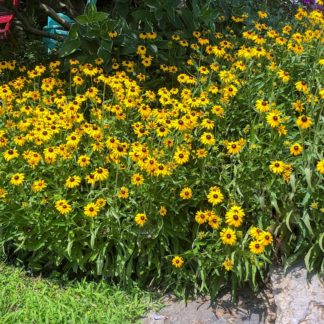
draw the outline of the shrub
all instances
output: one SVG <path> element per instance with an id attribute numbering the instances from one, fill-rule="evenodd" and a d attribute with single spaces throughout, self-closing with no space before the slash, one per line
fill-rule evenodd
<path id="1" fill-rule="evenodd" d="M 194 32 L 195 41 L 189 42 L 177 33 L 167 41 L 180 51 L 184 48 L 188 51 L 185 61 L 178 65 L 160 65 L 161 76 L 154 78 L 146 63 L 146 50 L 154 41 L 138 36 L 143 47 L 137 48 L 136 60 L 115 61 L 112 74 L 104 74 L 105 62 L 99 58 L 92 64 L 80 64 L 77 59 L 70 59 L 70 70 L 61 73 L 61 62 L 57 61 L 25 71 L 19 66 L 20 78 L 10 78 L 16 62 L 2 62 L 0 66 L 4 82 L 0 89 L 1 109 L 1 238 L 7 250 L 28 263 L 34 270 L 43 271 L 57 269 L 65 272 L 93 276 L 104 276 L 126 284 L 133 279 L 144 285 L 161 285 L 182 294 L 194 291 L 207 292 L 214 296 L 223 285 L 231 283 L 234 294 L 238 285 L 248 282 L 255 290 L 264 276 L 270 259 L 279 251 L 288 262 L 297 257 L 304 257 L 309 270 L 323 268 L 323 153 L 323 74 L 322 41 L 323 14 L 317 11 L 310 12 L 300 9 L 292 22 L 275 31 L 266 25 L 267 14 L 261 11 L 253 29 L 245 29 L 239 37 L 229 29 L 222 33 L 209 31 Z M 240 24 L 245 17 L 237 17 L 232 20 Z M 149 58 L 150 63 L 159 64 L 154 58 Z"/>
<path id="2" fill-rule="evenodd" d="M 241 0 L 203 1 L 190 0 L 186 1 L 162 0 L 147 0 L 135 2 L 128 0 L 116 0 L 111 2 L 110 8 L 104 7 L 105 12 L 98 12 L 94 4 L 87 5 L 84 15 L 76 17 L 76 21 L 64 43 L 60 48 L 59 53 L 62 57 L 77 57 L 82 63 L 88 62 L 90 58 L 103 58 L 107 64 L 105 68 L 110 70 L 114 60 L 128 60 L 136 57 L 137 46 L 141 45 L 144 38 L 147 44 L 147 54 L 156 58 L 158 62 L 166 64 L 174 64 L 178 66 L 186 62 L 186 58 L 190 52 L 186 47 L 175 47 L 168 41 L 173 34 L 178 34 L 187 41 L 194 42 L 193 31 L 202 30 L 208 30 L 214 33 L 219 32 L 227 28 L 232 28 L 234 32 L 240 33 L 243 28 L 250 28 L 258 17 L 256 12 L 265 6 L 252 1 Z M 282 9 L 284 8 L 274 0 L 268 22 L 272 26 L 278 24 L 283 16 L 287 16 L 287 10 Z M 142 33 L 142 38 L 137 36 Z"/>

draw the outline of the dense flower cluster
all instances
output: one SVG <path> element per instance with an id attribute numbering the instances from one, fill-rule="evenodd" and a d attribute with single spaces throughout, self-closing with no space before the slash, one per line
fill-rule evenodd
<path id="1" fill-rule="evenodd" d="M 307 12 L 301 8 L 295 16 L 297 24 L 283 26 L 281 30 L 273 30 L 266 25 L 267 14 L 261 11 L 253 29 L 245 29 L 240 39 L 230 31 L 222 33 L 194 32 L 194 41 L 185 40 L 179 33 L 169 40 L 177 46 L 187 48 L 190 54 L 183 67 L 160 65 L 160 76 L 173 82 L 157 88 L 149 87 L 146 81 L 152 79 L 148 69 L 154 61 L 146 43 L 155 39 L 156 35 L 138 35 L 143 42 L 137 49 L 138 63 L 132 61 L 114 62 L 114 73 L 104 74 L 104 61 L 98 60 L 93 64 L 81 64 L 76 60 L 70 60 L 69 76 L 63 79 L 59 61 L 29 69 L 15 66 L 15 62 L 0 62 L 0 75 L 14 74 L 19 69 L 21 75 L 0 84 L 0 131 L 1 167 L 0 194 L 2 210 L 1 224 L 10 231 L 10 224 L 15 224 L 16 246 L 27 251 L 44 249 L 43 259 L 54 258 L 57 264 L 68 262 L 84 271 L 86 264 L 96 263 L 96 273 L 122 277 L 121 273 L 159 272 L 167 258 L 171 273 L 189 264 L 202 266 L 211 277 L 226 277 L 226 271 L 231 271 L 242 281 L 264 268 L 264 261 L 268 261 L 275 227 L 287 211 L 286 199 L 300 208 L 300 197 L 304 198 L 302 208 L 309 211 L 311 199 L 317 203 L 316 213 L 323 213 L 323 177 L 324 171 L 323 142 L 323 57 L 318 56 L 323 45 L 323 16 L 319 11 Z M 125 268 L 125 264 L 136 264 L 141 270 Z M 232 17 L 241 22 L 244 17 Z M 247 275 L 242 276 L 242 267 Z"/>

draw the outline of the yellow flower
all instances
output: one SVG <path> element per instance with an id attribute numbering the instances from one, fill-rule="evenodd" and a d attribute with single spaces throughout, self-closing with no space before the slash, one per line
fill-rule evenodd
<path id="1" fill-rule="evenodd" d="M 175 256 L 172 260 L 172 265 L 177 268 L 181 268 L 183 266 L 184 262 L 183 258 L 179 256 Z"/>
<path id="2" fill-rule="evenodd" d="M 72 211 L 72 207 L 71 206 L 66 200 L 62 199 L 55 202 L 55 207 L 59 212 L 60 214 L 65 215 Z"/>
<path id="3" fill-rule="evenodd" d="M 276 174 L 281 174 L 284 170 L 284 168 L 285 164 L 281 161 L 276 160 L 276 161 L 271 162 L 270 166 L 269 167 L 272 172 Z"/>
<path id="4" fill-rule="evenodd" d="M 13 159 L 18 157 L 19 155 L 18 151 L 15 149 L 10 149 L 6 151 L 3 154 L 5 160 L 8 161 L 12 160 Z"/>
<path id="5" fill-rule="evenodd" d="M 99 206 L 95 203 L 90 203 L 85 206 L 84 207 L 84 215 L 86 215 L 88 217 L 93 217 L 97 216 L 100 210 Z"/>
<path id="6" fill-rule="evenodd" d="M 174 159 L 176 163 L 181 165 L 189 161 L 189 157 L 190 155 L 189 151 L 183 148 L 179 147 L 178 147 L 175 152 L 174 155 Z"/>
<path id="7" fill-rule="evenodd" d="M 260 234 L 258 239 L 262 245 L 266 246 L 271 244 L 273 242 L 273 238 L 271 233 L 267 231 L 262 231 L 261 234 Z"/>
<path id="8" fill-rule="evenodd" d="M 250 251 L 254 254 L 259 254 L 263 253 L 265 248 L 263 244 L 260 243 L 260 241 L 252 241 L 249 245 L 249 247 Z"/>
<path id="9" fill-rule="evenodd" d="M 212 228 L 213 229 L 218 229 L 220 225 L 221 221 L 221 218 L 212 211 L 207 210 L 206 212 L 205 210 L 205 214 L 208 219 L 208 223 Z"/>
<path id="10" fill-rule="evenodd" d="M 118 197 L 123 199 L 127 199 L 129 196 L 129 189 L 125 187 L 121 187 L 118 194 Z"/>
<path id="11" fill-rule="evenodd" d="M 65 187 L 69 188 L 70 189 L 74 188 L 80 185 L 81 179 L 79 176 L 72 176 L 68 177 L 68 178 L 65 183 Z"/>
<path id="12" fill-rule="evenodd" d="M 230 259 L 226 259 L 223 263 L 223 265 L 226 271 L 230 271 L 232 270 L 234 266 L 234 262 Z"/>
<path id="13" fill-rule="evenodd" d="M 94 174 L 94 177 L 95 181 L 103 181 L 107 179 L 109 175 L 109 173 L 107 169 L 100 167 L 98 168 L 97 168 L 93 174 Z"/>
<path id="14" fill-rule="evenodd" d="M 234 205 L 227 211 L 225 216 L 226 220 L 225 221 L 228 225 L 236 227 L 242 226 L 241 225 L 243 221 L 243 217 L 245 216 L 245 214 L 243 210 L 240 206 Z"/>
<path id="15" fill-rule="evenodd" d="M 304 115 L 300 116 L 299 116 L 296 122 L 297 126 L 303 129 L 307 129 L 308 128 L 313 124 L 312 118 L 308 116 Z"/>
<path id="16" fill-rule="evenodd" d="M 131 181 L 133 185 L 138 186 L 142 185 L 144 182 L 144 178 L 141 174 L 137 173 L 135 173 L 132 177 Z"/>
<path id="17" fill-rule="evenodd" d="M 86 155 L 82 155 L 78 158 L 77 162 L 80 167 L 85 167 L 89 165 L 90 163 L 90 157 Z"/>
<path id="18" fill-rule="evenodd" d="M 204 212 L 200 210 L 201 211 L 197 211 L 195 215 L 195 219 L 197 223 L 201 225 L 207 222 L 208 222 L 208 218 L 205 212 Z"/>
<path id="19" fill-rule="evenodd" d="M 99 208 L 103 208 L 106 204 L 106 199 L 102 198 L 98 198 L 95 203 Z"/>
<path id="20" fill-rule="evenodd" d="M 236 234 L 234 230 L 230 228 L 223 228 L 223 229 L 220 234 L 220 238 L 221 238 L 223 244 L 228 245 L 235 245 L 237 239 Z"/>
<path id="21" fill-rule="evenodd" d="M 293 143 L 295 144 L 291 145 L 290 149 L 290 153 L 295 156 L 300 155 L 302 153 L 303 149 L 301 145 L 297 143 Z"/>
<path id="22" fill-rule="evenodd" d="M 162 206 L 160 206 L 159 211 L 159 215 L 161 216 L 165 216 L 167 214 L 167 210 L 166 207 Z"/>
<path id="23" fill-rule="evenodd" d="M 215 138 L 213 134 L 208 132 L 204 132 L 201 136 L 200 139 L 201 143 L 207 145 L 215 145 Z"/>
<path id="24" fill-rule="evenodd" d="M 208 202 L 212 204 L 212 205 L 216 205 L 221 203 L 224 199 L 224 196 L 219 188 L 215 186 L 216 187 L 211 187 L 207 196 L 208 200 Z"/>
<path id="25" fill-rule="evenodd" d="M 267 114 L 266 120 L 269 125 L 273 128 L 280 126 L 281 120 L 280 114 L 282 114 L 278 111 L 274 110 L 273 111 Z"/>
<path id="26" fill-rule="evenodd" d="M 36 180 L 38 181 L 34 181 L 32 185 L 32 191 L 37 192 L 39 192 L 45 188 L 46 188 L 47 185 L 45 181 L 43 180 Z"/>
<path id="27" fill-rule="evenodd" d="M 245 141 L 240 140 L 238 141 L 232 142 L 228 142 L 226 146 L 228 153 L 234 155 L 240 153 L 245 143 Z"/>
<path id="28" fill-rule="evenodd" d="M 147 218 L 147 217 L 145 213 L 138 213 L 137 215 L 136 213 L 135 220 L 136 224 L 140 226 L 140 227 L 144 226 L 145 222 L 146 224 Z"/>
<path id="29" fill-rule="evenodd" d="M 260 99 L 262 100 L 257 100 L 256 103 L 256 109 L 261 112 L 268 112 L 271 108 L 271 106 L 269 102 L 270 101 L 264 100 Z"/>
<path id="30" fill-rule="evenodd" d="M 22 184 L 24 182 L 25 176 L 23 173 L 17 173 L 13 175 L 12 176 L 10 182 L 13 185 L 18 186 Z"/>
<path id="31" fill-rule="evenodd" d="M 316 166 L 316 170 L 322 174 L 324 174 L 324 159 L 319 161 L 318 161 Z"/>
<path id="32" fill-rule="evenodd" d="M 180 197 L 185 200 L 187 199 L 191 199 L 192 197 L 192 189 L 188 187 L 186 187 L 182 189 L 180 193 Z"/>
<path id="33" fill-rule="evenodd" d="M 0 188 L 0 198 L 2 199 L 6 197 L 7 196 L 7 192 L 4 188 Z"/>

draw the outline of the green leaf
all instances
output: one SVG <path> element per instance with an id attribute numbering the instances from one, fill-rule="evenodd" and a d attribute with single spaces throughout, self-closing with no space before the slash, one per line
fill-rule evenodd
<path id="1" fill-rule="evenodd" d="M 322 251 L 323 253 L 324 251 L 323 243 L 324 239 L 324 233 L 322 233 L 319 238 L 319 246 Z"/>
<path id="2" fill-rule="evenodd" d="M 99 12 L 95 13 L 91 19 L 90 23 L 98 23 L 103 21 L 109 18 L 109 17 L 108 13 L 102 12 Z"/>
<path id="3" fill-rule="evenodd" d="M 307 228 L 312 235 L 314 235 L 314 233 L 311 226 L 310 221 L 309 214 L 306 212 L 305 211 L 302 219 Z"/>
<path id="4" fill-rule="evenodd" d="M 306 255 L 305 256 L 304 260 L 306 267 L 308 271 L 312 271 L 313 266 L 313 262 L 311 262 L 312 254 L 315 248 L 315 245 L 313 245 L 308 251 Z"/>
<path id="5" fill-rule="evenodd" d="M 285 217 L 285 221 L 286 225 L 290 232 L 292 232 L 292 230 L 290 226 L 290 221 L 291 217 L 293 214 L 293 210 L 290 210 L 286 215 Z"/>
<path id="6" fill-rule="evenodd" d="M 89 24 L 89 21 L 88 16 L 84 15 L 81 15 L 75 18 L 75 19 L 80 25 L 84 25 L 84 26 Z"/>
<path id="7" fill-rule="evenodd" d="M 73 24 L 70 29 L 68 37 L 70 40 L 74 40 L 78 38 L 79 36 L 78 34 L 79 28 L 78 24 Z"/>
<path id="8" fill-rule="evenodd" d="M 85 14 L 89 16 L 89 18 L 93 18 L 91 17 L 97 13 L 97 8 L 95 3 L 91 2 L 87 4 L 85 10 Z"/>
<path id="9" fill-rule="evenodd" d="M 64 43 L 62 47 L 60 48 L 59 53 L 60 56 L 63 57 L 67 56 L 75 52 L 79 49 L 81 43 L 80 39 L 75 39 L 69 40 L 71 39 L 67 39 Z"/>
<path id="10" fill-rule="evenodd" d="M 305 168 L 304 171 L 305 171 L 306 181 L 310 189 L 311 188 L 312 190 L 312 185 L 311 180 L 312 172 L 310 168 Z"/>
<path id="11" fill-rule="evenodd" d="M 100 44 L 103 49 L 110 53 L 111 53 L 113 45 L 113 41 L 111 40 L 105 40 L 101 41 L 101 44 Z"/>

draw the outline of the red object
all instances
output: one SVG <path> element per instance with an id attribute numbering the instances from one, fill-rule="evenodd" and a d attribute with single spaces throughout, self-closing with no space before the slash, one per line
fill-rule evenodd
<path id="1" fill-rule="evenodd" d="M 0 15 L 0 39 L 3 39 L 7 37 L 10 32 L 10 28 L 12 20 L 13 20 L 14 16 L 13 14 L 7 14 L 5 15 Z"/>
<path id="2" fill-rule="evenodd" d="M 2 12 L 0 12 L 0 39 L 6 39 L 10 32 L 11 23 L 14 17 L 14 14 L 10 13 Z M 13 6 L 17 8 L 18 8 L 20 1 L 21 0 L 13 0 Z M 2 1 L 0 0 L 0 4 Z"/>

